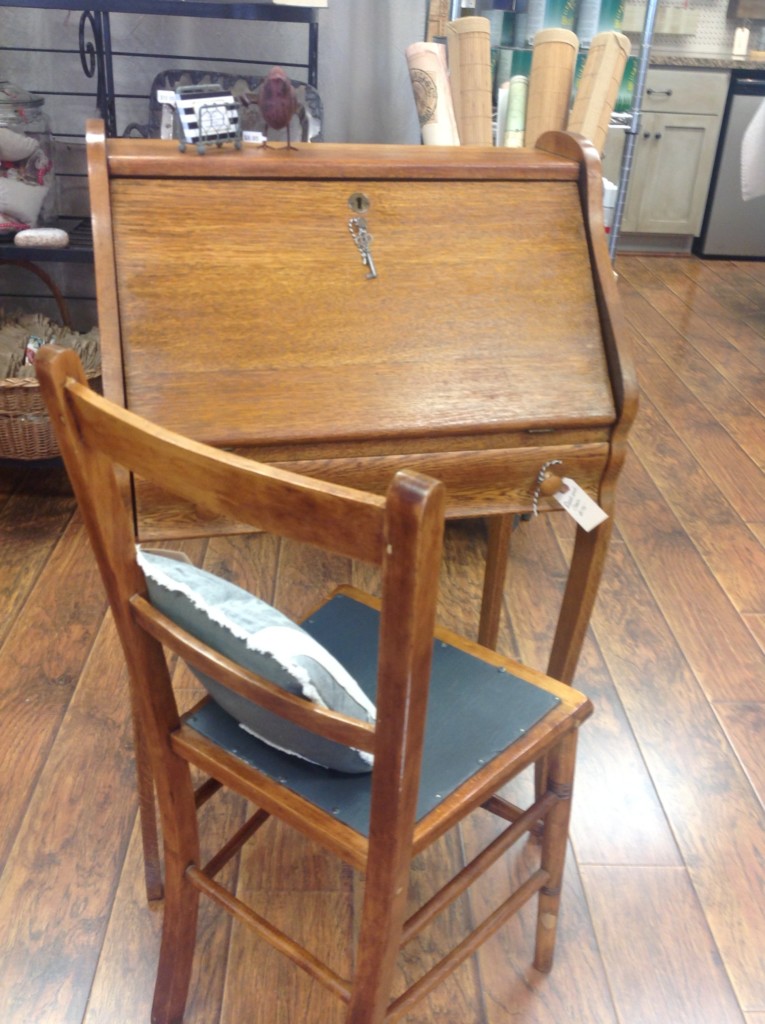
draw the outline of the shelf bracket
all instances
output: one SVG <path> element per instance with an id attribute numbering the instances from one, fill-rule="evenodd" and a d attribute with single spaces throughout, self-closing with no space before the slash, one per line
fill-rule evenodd
<path id="1" fill-rule="evenodd" d="M 117 136 L 114 94 L 114 83 L 109 12 L 100 10 L 94 11 L 84 10 L 79 21 L 79 51 L 82 68 L 88 78 L 96 78 L 96 105 L 100 115 L 105 123 L 107 136 Z M 88 40 L 86 35 L 88 28 L 92 34 L 92 40 Z"/>

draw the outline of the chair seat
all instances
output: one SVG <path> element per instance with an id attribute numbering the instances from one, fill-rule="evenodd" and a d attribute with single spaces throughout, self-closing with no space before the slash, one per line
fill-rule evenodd
<path id="1" fill-rule="evenodd" d="M 501 751 L 506 750 L 560 702 L 559 698 L 517 676 L 496 667 L 446 642 L 435 640 L 417 812 L 418 822 Z M 312 802 L 366 838 L 369 833 L 371 776 L 343 774 L 319 767 L 292 755 L 283 753 L 250 735 L 211 699 L 185 718 L 185 723 L 265 775 Z M 373 702 L 376 697 L 379 619 L 377 610 L 346 595 L 338 593 L 301 625 L 346 667 Z"/>

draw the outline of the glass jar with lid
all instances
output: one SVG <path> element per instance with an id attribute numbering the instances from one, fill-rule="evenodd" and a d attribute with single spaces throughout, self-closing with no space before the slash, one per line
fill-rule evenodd
<path id="1" fill-rule="evenodd" d="M 10 82 L 0 80 L 0 234 L 8 235 L 25 228 L 54 222 L 56 214 L 52 139 L 49 120 L 43 109 L 44 99 Z"/>

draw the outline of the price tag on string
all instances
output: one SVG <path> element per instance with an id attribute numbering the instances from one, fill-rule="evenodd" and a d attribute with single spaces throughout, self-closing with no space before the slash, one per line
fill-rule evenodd
<path id="1" fill-rule="evenodd" d="M 592 498 L 587 494 L 585 490 L 572 479 L 567 477 L 562 477 L 563 487 L 552 496 L 569 514 L 582 529 L 589 532 L 609 517 Z"/>

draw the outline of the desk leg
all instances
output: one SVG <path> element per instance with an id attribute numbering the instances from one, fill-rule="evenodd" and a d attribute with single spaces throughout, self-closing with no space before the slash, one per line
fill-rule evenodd
<path id="1" fill-rule="evenodd" d="M 567 581 L 546 673 L 553 678 L 571 685 L 599 586 L 612 527 L 612 517 L 588 533 L 578 527 Z M 535 791 L 538 797 L 547 788 L 547 767 L 546 758 L 535 763 Z"/>
<path id="2" fill-rule="evenodd" d="M 572 682 L 598 589 L 612 528 L 612 519 L 610 518 L 589 533 L 577 527 L 574 549 L 547 670 L 549 676 L 566 683 Z"/>
<path id="3" fill-rule="evenodd" d="M 486 563 L 479 625 L 478 642 L 491 649 L 496 649 L 510 546 L 513 523 L 513 515 L 500 515 L 487 518 L 488 537 Z"/>

